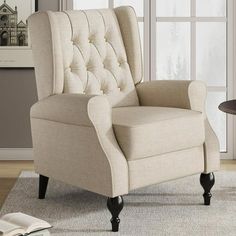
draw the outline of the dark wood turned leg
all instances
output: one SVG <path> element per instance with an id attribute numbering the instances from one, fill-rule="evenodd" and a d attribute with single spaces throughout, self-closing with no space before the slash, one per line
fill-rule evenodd
<path id="1" fill-rule="evenodd" d="M 109 198 L 107 200 L 107 206 L 110 212 L 111 212 L 112 218 L 111 217 L 112 231 L 114 232 L 118 232 L 119 230 L 119 226 L 120 220 L 118 216 L 119 216 L 119 214 L 123 208 L 123 204 L 124 205 L 122 196 L 117 196 L 119 197 Z"/>
<path id="2" fill-rule="evenodd" d="M 40 199 L 44 199 L 45 197 L 46 192 L 49 178 L 45 176 L 41 175 L 39 175 L 39 193 L 38 198 Z"/>
<path id="3" fill-rule="evenodd" d="M 204 205 L 210 205 L 210 202 L 212 195 L 210 192 L 210 191 L 213 186 L 215 182 L 215 178 L 213 172 L 206 174 L 202 173 L 200 177 L 200 181 L 202 188 L 203 186 L 204 192 L 203 196 L 204 200 Z"/>

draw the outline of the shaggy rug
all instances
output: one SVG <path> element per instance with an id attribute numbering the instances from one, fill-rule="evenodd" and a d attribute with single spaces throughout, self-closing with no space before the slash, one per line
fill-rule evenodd
<path id="1" fill-rule="evenodd" d="M 213 197 L 211 206 L 204 206 L 202 197 L 203 191 L 199 182 L 199 175 L 192 176 L 132 191 L 129 195 L 124 196 L 124 208 L 120 215 L 121 220 L 119 233 L 114 233 L 110 232 L 111 227 L 110 222 L 110 214 L 106 207 L 106 199 L 105 197 L 50 179 L 46 199 L 42 200 L 37 199 L 38 176 L 32 172 L 23 172 L 8 196 L 0 212 L 1 215 L 12 212 L 23 212 L 45 220 L 54 225 L 53 229 L 50 229 L 51 235 L 65 236 L 84 235 L 143 235 L 147 236 L 156 235 L 186 236 L 205 235 L 209 236 L 224 235 L 236 235 L 236 172 L 225 171 L 216 173 L 216 183 L 212 190 Z"/>

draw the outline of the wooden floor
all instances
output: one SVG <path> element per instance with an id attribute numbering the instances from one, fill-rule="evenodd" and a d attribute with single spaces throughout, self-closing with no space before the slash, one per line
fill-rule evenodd
<path id="1" fill-rule="evenodd" d="M 23 170 L 34 170 L 33 163 L 32 161 L 0 161 L 0 207 L 1 207 L 3 203 L 18 177 Z M 236 172 L 236 160 L 222 160 L 221 163 L 221 170 L 235 170 Z"/>
<path id="2" fill-rule="evenodd" d="M 34 170 L 32 161 L 0 161 L 0 207 L 1 207 L 4 201 L 14 184 L 19 175 L 20 175 L 21 171 L 26 170 Z"/>

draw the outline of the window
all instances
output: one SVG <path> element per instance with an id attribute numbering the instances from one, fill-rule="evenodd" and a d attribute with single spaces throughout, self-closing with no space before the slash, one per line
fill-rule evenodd
<path id="1" fill-rule="evenodd" d="M 226 115 L 218 110 L 218 106 L 221 102 L 231 98 L 233 93 L 232 88 L 232 80 L 233 74 L 232 70 L 233 46 L 232 33 L 228 29 L 232 26 L 233 12 L 233 0 L 95 0 L 89 0 L 83 1 L 77 0 L 73 0 L 74 5 L 74 9 L 84 9 L 97 8 L 116 7 L 122 5 L 131 5 L 136 10 L 142 42 L 144 61 L 144 80 L 161 80 L 165 79 L 178 80 L 202 80 L 206 82 L 208 91 L 206 110 L 211 124 L 219 139 L 221 151 L 228 153 L 232 156 L 232 143 L 227 142 L 227 140 L 232 140 L 232 118 L 227 119 Z"/>
<path id="2" fill-rule="evenodd" d="M 7 21 L 8 19 L 7 15 L 2 15 L 4 16 L 1 16 L 0 20 L 1 18 L 1 21 Z"/>
<path id="3" fill-rule="evenodd" d="M 194 79 L 205 81 L 208 87 L 207 110 L 208 117 L 220 141 L 221 151 L 226 153 L 227 149 L 226 136 L 227 136 L 226 127 L 226 115 L 218 110 L 218 106 L 222 101 L 226 100 L 227 94 L 227 10 L 227 0 L 156 0 L 156 26 L 156 56 L 155 69 L 156 75 L 152 76 L 158 79 L 175 79 L 179 80 Z"/>

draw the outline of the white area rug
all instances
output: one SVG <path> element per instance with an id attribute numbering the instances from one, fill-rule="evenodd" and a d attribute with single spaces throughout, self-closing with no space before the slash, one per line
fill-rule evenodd
<path id="1" fill-rule="evenodd" d="M 11 212 L 15 212 L 19 211 L 44 219 L 55 227 L 50 231 L 52 235 L 64 236 L 85 235 L 146 235 L 144 236 L 155 235 L 187 236 L 204 235 L 211 236 L 224 235 L 231 236 L 236 235 L 236 172 L 222 172 L 216 173 L 216 183 L 212 191 L 213 196 L 211 206 L 204 206 L 202 195 L 203 191 L 199 182 L 199 175 L 189 177 L 137 190 L 124 197 L 125 206 L 120 215 L 121 220 L 119 233 L 114 233 L 110 232 L 111 226 L 109 221 L 111 217 L 106 207 L 106 198 L 93 193 L 76 188 L 51 179 L 49 182 L 46 199 L 42 200 L 37 200 L 38 176 L 31 172 L 23 172 L 10 193 L 0 212 L 1 215 Z"/>

